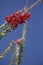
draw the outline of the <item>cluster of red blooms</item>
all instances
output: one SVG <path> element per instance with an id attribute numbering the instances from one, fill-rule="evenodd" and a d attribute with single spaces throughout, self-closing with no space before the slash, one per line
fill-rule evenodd
<path id="1" fill-rule="evenodd" d="M 25 23 L 25 19 L 26 21 L 29 17 L 30 19 L 30 14 L 31 13 L 27 12 L 24 14 L 22 14 L 22 11 L 17 11 L 19 12 L 14 13 L 10 16 L 7 16 L 5 19 L 6 23 L 7 21 L 13 29 L 18 27 L 18 23 L 19 24 Z"/>

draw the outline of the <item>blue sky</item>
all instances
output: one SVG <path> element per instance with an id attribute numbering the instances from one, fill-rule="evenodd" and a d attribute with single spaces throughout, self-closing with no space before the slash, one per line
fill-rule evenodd
<path id="1" fill-rule="evenodd" d="M 26 37 L 25 48 L 23 58 L 21 62 L 21 65 L 43 65 L 43 3 L 40 3 L 39 5 L 34 8 L 34 9 L 30 11 L 31 15 L 31 17 L 28 21 L 27 32 L 26 33 Z M 21 9 L 25 6 L 26 6 L 26 0 L 0 0 L 0 24 L 1 26 L 4 22 L 4 18 L 8 15 L 12 14 L 12 13 L 17 11 Z M 22 35 L 23 25 L 19 26 L 15 31 L 12 31 L 8 34 L 1 40 L 0 41 L 0 54 L 8 47 L 9 43 L 13 40 L 15 40 L 21 37 Z M 13 50 L 13 49 L 1 60 L 0 61 L 0 65 L 9 65 L 9 61 L 10 61 Z M 28 0 L 29 4 L 27 5 L 29 6 L 36 1 L 38 0 Z"/>

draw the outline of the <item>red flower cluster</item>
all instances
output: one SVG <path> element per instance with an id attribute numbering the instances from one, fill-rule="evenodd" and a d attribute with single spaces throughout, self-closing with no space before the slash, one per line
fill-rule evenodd
<path id="1" fill-rule="evenodd" d="M 27 12 L 24 14 L 22 14 L 22 11 L 19 11 L 15 13 L 12 14 L 14 15 L 8 16 L 5 18 L 6 22 L 8 22 L 12 28 L 17 28 L 18 27 L 18 23 L 19 24 L 25 23 L 25 19 L 26 21 L 29 17 L 30 19 L 30 14 L 31 13 Z"/>

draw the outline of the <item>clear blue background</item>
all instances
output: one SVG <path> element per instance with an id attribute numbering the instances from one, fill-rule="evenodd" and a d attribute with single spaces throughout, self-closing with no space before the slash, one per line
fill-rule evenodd
<path id="1" fill-rule="evenodd" d="M 31 16 L 31 17 L 28 21 L 27 32 L 26 33 L 26 37 L 25 48 L 23 58 L 21 62 L 21 65 L 43 65 L 43 3 L 42 3 L 37 6 L 31 11 L 30 10 Z M 8 15 L 12 14 L 12 13 L 17 11 L 21 9 L 25 6 L 26 6 L 26 0 L 0 0 L 0 24 L 1 26 L 4 22 L 4 18 Z M 1 41 L 0 39 L 0 54 L 6 49 L 12 40 L 15 40 L 21 37 L 22 37 L 22 35 L 23 25 L 19 26 L 15 31 L 11 31 L 10 33 L 5 36 L 4 37 Z M 1 61 L 0 59 L 0 65 L 9 65 L 10 60 L 12 55 L 13 49 L 10 51 L 9 52 Z M 28 0 L 28 4 L 29 2 L 28 6 L 29 6 L 35 2 L 36 1 L 38 0 Z"/>

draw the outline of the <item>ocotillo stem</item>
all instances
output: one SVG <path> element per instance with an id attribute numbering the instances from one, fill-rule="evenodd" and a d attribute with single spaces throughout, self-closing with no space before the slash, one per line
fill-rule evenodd
<path id="1" fill-rule="evenodd" d="M 23 14 L 28 11 L 32 10 L 35 6 L 42 2 L 43 0 L 39 0 L 37 1 L 33 4 L 27 9 L 25 11 Z"/>

